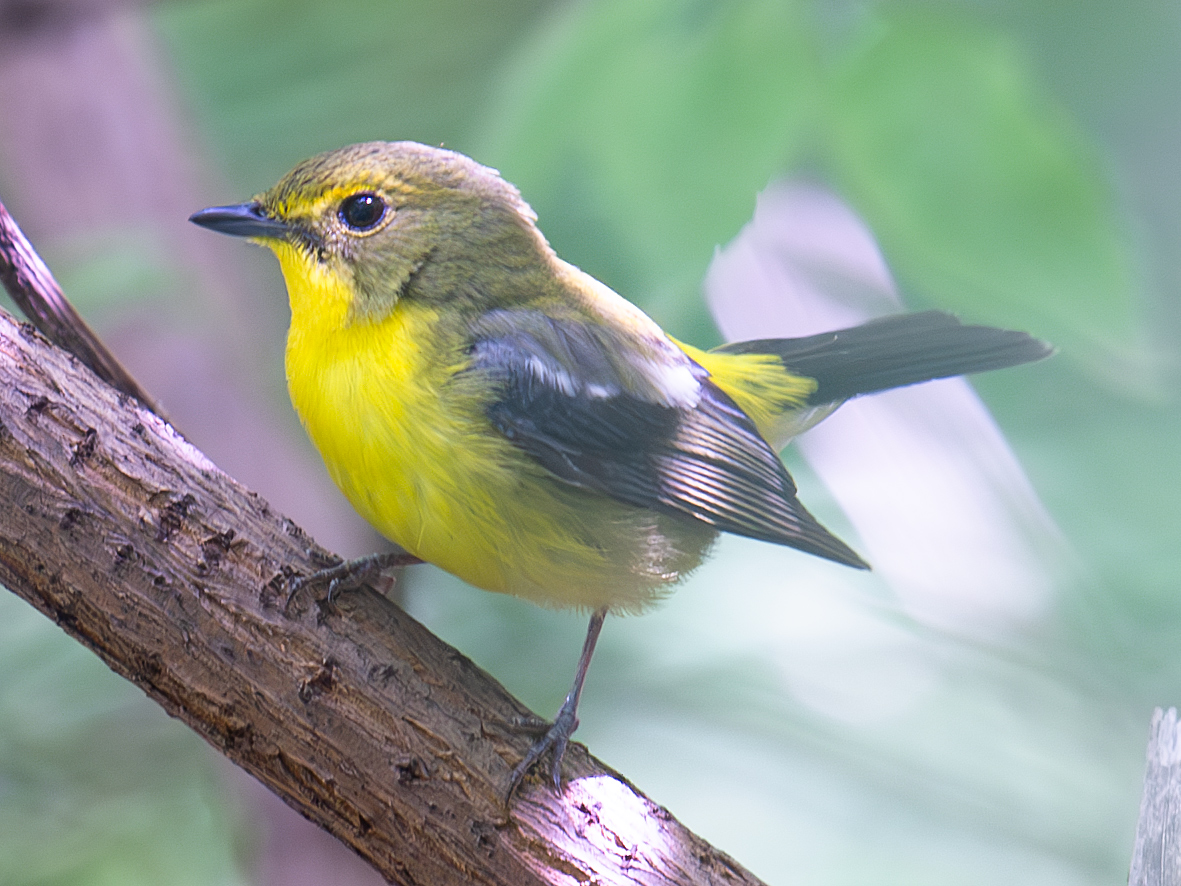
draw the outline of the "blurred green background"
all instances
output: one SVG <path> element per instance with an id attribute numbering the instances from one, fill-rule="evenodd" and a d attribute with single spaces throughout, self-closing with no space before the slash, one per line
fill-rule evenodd
<path id="1" fill-rule="evenodd" d="M 971 320 L 1029 329 L 1060 347 L 1053 361 L 976 382 L 1073 555 L 1046 606 L 998 631 L 946 631 L 910 614 L 879 580 L 761 545 L 733 541 L 653 615 L 608 623 L 585 693 L 579 739 L 693 828 L 771 883 L 1101 884 L 1126 880 L 1151 708 L 1181 701 L 1181 400 L 1176 343 L 1181 339 L 1181 9 L 1169 1 L 828 2 L 369 0 L 162 0 L 158 2 L 47 2 L 0 2 L 0 193 L 77 302 L 194 443 L 332 547 L 352 556 L 378 544 L 329 487 L 285 402 L 281 365 L 286 299 L 270 257 L 185 225 L 190 211 L 261 192 L 300 158 L 353 141 L 382 138 L 441 143 L 496 167 L 523 190 L 557 252 L 639 303 L 674 335 L 703 346 L 720 341 L 700 289 L 715 248 L 737 236 L 769 181 L 791 175 L 828 185 L 868 222 L 911 308 L 944 307 Z M 376 883 L 371 872 L 298 821 L 25 604 L 0 596 L 0 881 L 7 884 Z M 545 716 L 561 704 L 582 638 L 583 615 L 543 611 L 466 588 L 427 566 L 408 571 L 402 593 L 408 608 Z M 872 712 L 832 702 L 865 696 L 840 644 L 862 628 L 883 640 L 906 690 Z M 807 466 L 789 452 L 805 502 L 837 528 L 848 528 Z M 833 689 L 826 704 L 800 689 L 801 677 Z M 787 641 L 818 655 L 782 666 Z"/>

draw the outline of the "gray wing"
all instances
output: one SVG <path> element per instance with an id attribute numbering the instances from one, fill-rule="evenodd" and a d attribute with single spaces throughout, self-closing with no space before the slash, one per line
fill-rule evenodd
<path id="1" fill-rule="evenodd" d="M 497 311 L 485 316 L 477 327 L 468 372 L 479 372 L 492 382 L 494 394 L 485 411 L 494 428 L 563 482 L 610 496 L 620 501 L 704 522 L 720 530 L 792 547 L 854 567 L 868 568 L 859 556 L 817 522 L 797 500 L 795 485 L 782 463 L 741 409 L 710 380 L 707 372 L 678 350 L 654 366 L 623 362 L 594 326 L 575 319 L 558 320 L 536 311 Z M 667 377 L 677 376 L 678 398 L 663 395 Z M 685 372 L 694 389 L 686 398 Z"/>

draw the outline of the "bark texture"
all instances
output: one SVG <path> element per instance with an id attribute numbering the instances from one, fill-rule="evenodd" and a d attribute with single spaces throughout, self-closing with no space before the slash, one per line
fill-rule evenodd
<path id="1" fill-rule="evenodd" d="M 1129 875 L 1129 886 L 1179 886 L 1181 882 L 1181 737 L 1176 708 L 1169 708 L 1167 712 L 1157 707 L 1153 714 L 1150 736 L 1146 755 L 1147 761 L 1142 800 Z"/>
<path id="2" fill-rule="evenodd" d="M 0 317 L 0 579 L 292 806 L 346 842 L 392 882 L 411 884 L 657 883 L 756 884 L 751 874 L 697 837 L 577 745 L 566 756 L 567 787 L 560 797 L 538 780 L 527 781 L 507 812 L 499 797 L 531 738 L 506 724 L 529 713 L 486 674 L 382 597 L 367 590 L 347 594 L 329 606 L 302 595 L 284 614 L 285 576 L 315 569 L 327 558 L 300 529 L 219 470 L 152 411 L 101 382 L 75 358 L 47 343 L 37 331 L 4 315 Z"/>

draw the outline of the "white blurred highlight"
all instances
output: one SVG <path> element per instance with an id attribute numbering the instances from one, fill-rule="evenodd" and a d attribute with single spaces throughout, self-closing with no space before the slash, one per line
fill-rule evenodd
<path id="1" fill-rule="evenodd" d="M 1066 547 L 987 410 L 966 380 L 949 379 L 853 400 L 797 441 L 801 450 L 861 537 L 854 544 L 898 597 L 908 614 L 924 623 L 959 634 L 976 636 L 1001 634 L 1035 618 L 1048 604 Z M 801 336 L 849 326 L 902 309 L 887 267 L 873 237 L 859 218 L 832 193 L 812 185 L 782 182 L 760 195 L 753 221 L 715 257 L 704 285 L 715 318 L 728 340 Z"/>
<path id="2" fill-rule="evenodd" d="M 728 535 L 720 541 L 719 556 L 704 567 L 703 583 L 731 590 L 729 594 L 711 593 L 697 604 L 705 614 L 694 628 L 679 625 L 675 634 L 691 638 L 669 654 L 669 671 L 686 670 L 705 657 L 736 660 L 752 654 L 772 661 L 785 688 L 798 701 L 828 718 L 854 724 L 869 724 L 900 715 L 920 703 L 939 682 L 939 665 L 912 630 L 891 616 L 887 608 L 864 593 L 866 575 L 805 555 L 787 555 L 792 559 L 790 575 L 784 575 L 784 552 L 764 543 Z"/>
<path id="3" fill-rule="evenodd" d="M 602 884 L 668 882 L 667 860 L 676 856 L 667 823 L 669 813 L 620 780 L 605 775 L 576 778 L 563 788 L 561 804 L 534 803 L 528 794 L 519 795 L 513 810 L 514 819 L 527 839 L 540 839 L 554 846 L 553 855 L 559 859 L 568 845 L 586 867 L 540 865 L 534 855 L 516 857 L 538 873 L 544 882 L 574 886 L 591 881 Z"/>

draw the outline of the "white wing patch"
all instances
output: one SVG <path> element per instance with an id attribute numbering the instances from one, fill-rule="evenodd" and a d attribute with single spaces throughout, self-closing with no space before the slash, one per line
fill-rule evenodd
<path id="1" fill-rule="evenodd" d="M 540 356 L 533 355 L 529 357 L 527 365 L 534 375 L 546 384 L 559 390 L 567 396 L 575 396 L 579 391 L 579 385 L 571 375 L 563 368 L 555 363 L 543 360 Z"/>
<path id="2" fill-rule="evenodd" d="M 620 394 L 620 389 L 614 385 L 605 385 L 594 383 L 588 383 L 585 388 L 585 392 L 591 399 L 605 399 L 616 396 Z"/>
<path id="3" fill-rule="evenodd" d="M 650 382 L 657 393 L 663 398 L 665 405 L 686 409 L 691 409 L 697 406 L 701 397 L 701 384 L 688 362 L 671 363 L 647 358 L 640 358 L 632 361 L 635 368 L 646 380 Z"/>
<path id="4" fill-rule="evenodd" d="M 556 362 L 547 360 L 535 355 L 529 357 L 527 364 L 530 372 L 544 383 L 570 397 L 584 395 L 592 399 L 605 399 L 619 395 L 621 391 L 617 385 L 610 383 L 583 382 L 572 375 Z"/>

